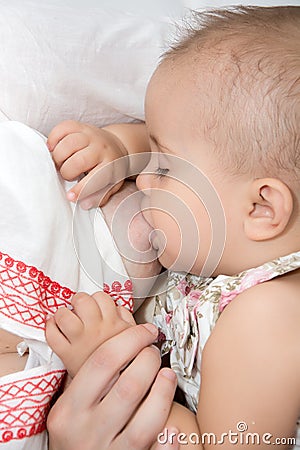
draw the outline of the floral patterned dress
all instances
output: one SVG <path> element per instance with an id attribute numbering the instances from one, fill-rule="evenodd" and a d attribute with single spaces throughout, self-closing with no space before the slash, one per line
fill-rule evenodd
<path id="1" fill-rule="evenodd" d="M 239 294 L 251 287 L 294 270 L 300 268 L 300 251 L 299 251 L 264 264 L 256 268 L 244 271 L 235 276 L 218 275 L 215 279 L 198 277 L 193 275 L 173 272 L 169 273 L 166 293 L 157 295 L 153 322 L 160 330 L 159 339 L 162 343 L 161 350 L 162 354 L 170 353 L 170 363 L 178 378 L 178 384 L 184 393 L 189 408 L 196 413 L 201 377 L 200 368 L 203 349 L 221 313 L 228 304 Z M 300 436 L 300 427 L 298 423 L 298 433 Z"/>

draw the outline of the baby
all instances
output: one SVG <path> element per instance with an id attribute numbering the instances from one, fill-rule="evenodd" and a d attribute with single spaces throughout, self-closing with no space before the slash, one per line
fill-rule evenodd
<path id="1" fill-rule="evenodd" d="M 299 184 L 300 88 L 300 7 L 259 8 L 251 7 L 195 15 L 195 22 L 183 40 L 168 52 L 150 80 L 145 102 L 147 138 L 141 148 L 146 149 L 149 141 L 152 154 L 150 162 L 137 179 L 137 186 L 145 195 L 143 204 L 144 216 L 155 231 L 153 242 L 163 266 L 171 270 L 169 288 L 165 299 L 158 297 L 153 322 L 160 327 L 164 353 L 170 351 L 171 367 L 175 370 L 191 411 L 175 404 L 168 422 L 186 434 L 182 448 L 217 448 L 219 443 L 226 443 L 226 448 L 248 448 L 249 442 L 257 449 L 276 443 L 279 449 L 294 445 L 300 408 L 299 390 L 300 370 L 299 344 L 300 340 L 300 240 Z M 98 318 L 104 325 L 106 314 L 110 318 L 109 334 L 129 324 L 130 320 L 106 303 L 102 293 L 91 297 L 75 296 L 74 314 L 70 311 L 60 311 L 47 322 L 48 341 L 65 362 L 71 374 L 75 373 L 88 355 L 106 336 L 92 320 L 98 307 Z M 123 140 L 134 142 L 135 129 L 125 127 Z M 81 348 L 81 342 L 96 343 L 89 348 Z M 172 439 L 167 428 L 161 439 Z M 83 299 L 90 313 L 83 312 Z M 140 128 L 136 138 L 138 143 L 142 133 Z M 193 443 L 188 439 L 193 431 Z"/>

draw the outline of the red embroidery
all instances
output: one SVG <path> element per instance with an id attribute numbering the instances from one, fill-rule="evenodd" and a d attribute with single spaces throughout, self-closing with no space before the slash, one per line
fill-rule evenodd
<path id="1" fill-rule="evenodd" d="M 124 289 L 122 286 L 120 282 L 118 281 L 113 282 L 111 288 L 108 284 L 104 283 L 103 287 L 103 291 L 109 294 L 114 300 L 117 305 L 122 306 L 128 308 L 130 312 L 133 312 L 133 305 L 132 288 L 132 284 L 131 280 L 126 280 L 124 284 Z"/>
<path id="2" fill-rule="evenodd" d="M 46 418 L 50 407 L 50 403 L 53 396 L 58 390 L 61 384 L 65 371 L 63 370 L 56 370 L 42 375 L 12 382 L 0 386 L 0 443 L 4 443 L 14 439 L 20 439 L 37 434 L 45 430 L 46 426 Z"/>
<path id="3" fill-rule="evenodd" d="M 70 301 L 74 291 L 62 286 L 58 283 L 53 281 L 41 271 L 20 261 L 16 261 L 7 255 L 0 252 L 0 314 L 12 319 L 17 322 L 36 328 L 44 330 L 45 326 L 45 317 L 48 313 L 52 314 L 61 306 L 70 306 Z"/>
<path id="4" fill-rule="evenodd" d="M 35 328 L 44 330 L 45 326 L 45 317 L 48 313 L 52 314 L 61 306 L 71 306 L 71 298 L 74 293 L 71 289 L 67 288 L 52 280 L 41 271 L 20 261 L 16 261 L 7 255 L 0 252 L 0 314 L 12 319 L 17 322 Z M 104 284 L 104 291 L 108 293 L 115 301 L 119 305 L 126 307 L 132 312 L 133 310 L 132 285 L 131 280 L 126 280 L 123 287 L 119 281 L 113 282 L 111 288 L 108 284 Z"/>
<path id="5" fill-rule="evenodd" d="M 41 271 L 35 267 L 27 265 L 21 261 L 16 261 L 8 255 L 0 252 L 0 314 L 14 321 L 33 328 L 43 330 L 45 329 L 45 316 L 49 313 L 53 314 L 60 306 L 71 306 L 71 298 L 74 293 L 71 289 L 67 288 L 52 280 Z M 47 417 L 52 397 L 58 390 L 64 374 L 65 370 L 58 370 L 35 377 L 0 385 L 0 443 L 32 436 L 45 430 Z M 104 284 L 104 291 L 111 295 L 116 303 L 126 307 L 133 312 L 132 285 L 130 280 L 126 280 L 123 287 L 121 283 L 117 281 L 113 282 L 111 288 L 108 284 Z"/>

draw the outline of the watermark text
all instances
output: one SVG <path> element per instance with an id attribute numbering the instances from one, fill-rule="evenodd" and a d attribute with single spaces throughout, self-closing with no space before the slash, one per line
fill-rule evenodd
<path id="1" fill-rule="evenodd" d="M 163 432 L 159 433 L 156 441 L 162 445 L 169 443 L 177 442 L 181 445 L 222 445 L 226 444 L 237 445 L 283 445 L 287 445 L 291 446 L 296 444 L 296 438 L 292 437 L 276 437 L 271 433 L 267 432 L 262 434 L 255 432 L 249 432 L 247 422 L 241 421 L 236 424 L 236 430 L 229 430 L 218 435 L 211 433 L 204 432 L 203 434 L 192 433 L 188 434 L 181 432 L 177 434 L 169 431 L 166 427 Z"/>

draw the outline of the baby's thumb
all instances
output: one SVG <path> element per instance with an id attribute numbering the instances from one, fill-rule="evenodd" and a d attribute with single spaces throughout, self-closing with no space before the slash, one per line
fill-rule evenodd
<path id="1" fill-rule="evenodd" d="M 81 208 L 85 210 L 89 210 L 89 209 L 98 207 L 102 199 L 101 193 L 100 191 L 95 193 L 94 193 L 86 197 L 81 200 L 79 199 L 78 201 Z"/>
<path id="2" fill-rule="evenodd" d="M 106 201 L 110 196 L 109 194 L 111 190 L 112 186 L 112 173 L 110 165 L 102 166 L 101 164 L 89 172 L 82 175 L 77 183 L 72 188 L 67 194 L 68 200 L 74 202 L 79 201 L 80 205 L 85 209 L 89 209 L 94 206 L 94 207 L 99 205 Z"/>
<path id="3" fill-rule="evenodd" d="M 79 204 L 81 208 L 85 210 L 89 210 L 89 209 L 105 205 L 113 194 L 119 190 L 119 185 L 116 185 L 108 191 L 107 192 L 107 188 L 103 189 L 84 198 L 81 200 L 79 197 Z"/>

